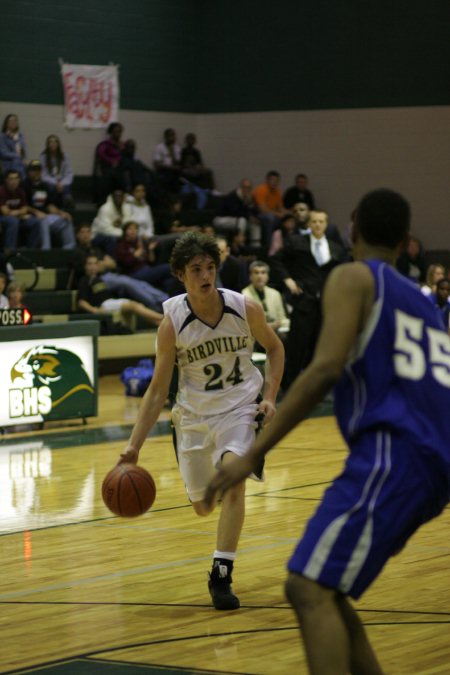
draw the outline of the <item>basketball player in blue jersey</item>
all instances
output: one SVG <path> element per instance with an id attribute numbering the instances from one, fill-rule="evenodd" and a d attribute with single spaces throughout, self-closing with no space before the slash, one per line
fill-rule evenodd
<path id="1" fill-rule="evenodd" d="M 216 273 L 220 263 L 220 253 L 215 239 L 204 234 L 188 233 L 176 241 L 171 258 L 172 271 L 184 285 L 187 293 L 171 298 L 163 303 L 164 317 L 158 331 L 155 370 L 151 383 L 145 395 L 127 447 L 120 462 L 137 462 L 139 452 L 167 399 L 174 365 L 177 364 L 179 376 L 177 398 L 172 413 L 178 463 L 191 502 L 197 515 L 206 515 L 210 512 L 203 500 L 206 486 L 219 467 L 227 464 L 232 456 L 244 454 L 254 441 L 258 415 L 268 421 L 272 418 L 284 364 L 284 351 L 281 341 L 267 324 L 262 307 L 239 293 L 215 287 Z M 224 496 L 218 525 L 216 547 L 208 585 L 214 607 L 220 610 L 237 609 L 241 604 L 231 588 L 233 564 L 244 519 L 245 488 L 243 482 Z M 251 360 L 255 340 L 265 348 L 267 356 L 265 380 Z"/>
<path id="2" fill-rule="evenodd" d="M 398 274 L 393 265 L 408 236 L 410 216 L 409 205 L 400 194 L 383 188 L 365 195 L 358 206 L 354 235 L 354 262 L 337 267 L 330 275 L 323 298 L 324 321 L 313 361 L 293 384 L 270 425 L 260 433 L 249 453 L 222 468 L 209 485 L 204 501 L 213 505 L 216 494 L 223 494 L 252 471 L 257 462 L 321 401 L 331 386 L 335 385 L 335 413 L 350 451 L 344 469 L 325 493 L 289 562 L 286 594 L 299 619 L 310 672 L 316 675 L 340 675 L 346 673 L 379 675 L 383 672 L 373 652 L 359 618 L 347 598 L 358 598 L 379 574 L 389 557 L 398 553 L 421 524 L 439 515 L 450 499 L 450 339 L 434 308 L 413 284 Z"/>

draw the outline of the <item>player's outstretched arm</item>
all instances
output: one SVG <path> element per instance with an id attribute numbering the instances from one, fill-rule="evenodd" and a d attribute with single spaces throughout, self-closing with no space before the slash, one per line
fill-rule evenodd
<path id="1" fill-rule="evenodd" d="M 125 451 L 121 455 L 118 463 L 130 462 L 135 464 L 138 460 L 139 452 L 149 432 L 158 419 L 160 413 L 167 399 L 175 361 L 175 333 L 173 325 L 169 318 L 165 316 L 158 330 L 155 369 L 151 382 L 143 398 L 134 427 Z"/>
<path id="2" fill-rule="evenodd" d="M 239 458 L 222 468 L 209 484 L 205 497 L 206 506 L 214 504 L 216 497 L 249 475 L 264 455 L 314 409 L 339 378 L 358 335 L 364 326 L 373 303 L 374 295 L 374 285 L 373 278 L 367 266 L 361 263 L 352 263 L 338 267 L 330 274 L 323 297 L 323 323 L 313 360 L 303 373 L 299 375 L 289 390 L 271 423 L 259 434 L 253 446 L 244 458 Z"/>

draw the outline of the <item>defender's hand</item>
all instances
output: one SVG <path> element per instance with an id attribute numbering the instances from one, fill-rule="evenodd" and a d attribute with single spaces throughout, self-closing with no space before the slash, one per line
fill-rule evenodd
<path id="1" fill-rule="evenodd" d="M 250 475 L 254 468 L 254 462 L 250 461 L 247 457 L 237 457 L 232 461 L 228 462 L 226 466 L 222 467 L 208 485 L 205 494 L 204 501 L 208 508 L 212 510 L 217 500 L 229 489 L 242 481 Z"/>

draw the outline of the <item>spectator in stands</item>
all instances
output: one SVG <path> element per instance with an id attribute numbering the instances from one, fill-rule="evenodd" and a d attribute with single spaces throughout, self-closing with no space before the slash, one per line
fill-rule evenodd
<path id="1" fill-rule="evenodd" d="M 220 255 L 220 265 L 217 271 L 216 280 L 216 287 L 226 288 L 240 293 L 244 285 L 243 268 L 238 259 L 231 255 L 228 241 L 223 236 L 218 236 L 216 239 Z"/>
<path id="2" fill-rule="evenodd" d="M 133 221 L 129 221 L 123 225 L 123 236 L 118 240 L 115 253 L 115 258 L 121 272 L 135 279 L 142 280 L 152 285 L 165 289 L 171 288 L 172 280 L 172 276 L 169 263 L 157 264 L 156 260 L 155 249 L 159 244 L 155 239 L 147 240 L 139 236 L 139 227 L 137 223 Z"/>
<path id="3" fill-rule="evenodd" d="M 168 263 L 174 243 L 179 236 L 177 232 L 161 234 L 156 234 L 154 224 L 152 212 L 146 198 L 146 187 L 142 184 L 138 184 L 133 187 L 131 195 L 126 196 L 127 203 L 131 205 L 132 209 L 131 221 L 137 223 L 139 227 L 139 237 L 148 242 L 152 240 L 153 254 L 159 263 Z"/>
<path id="4" fill-rule="evenodd" d="M 311 210 L 315 210 L 315 200 L 312 192 L 308 188 L 308 179 L 306 175 L 302 173 L 300 173 L 295 176 L 294 182 L 295 184 L 286 190 L 283 197 L 283 201 L 285 208 L 290 209 L 298 202 L 303 202 L 307 204 Z"/>
<path id="5" fill-rule="evenodd" d="M 182 233 L 188 231 L 196 231 L 200 229 L 200 224 L 188 224 L 185 217 L 186 210 L 185 209 L 183 203 L 180 199 L 174 199 L 171 203 L 169 208 L 165 215 L 161 217 L 158 223 L 158 229 L 161 234 L 172 234 L 178 236 Z"/>
<path id="6" fill-rule="evenodd" d="M 145 282 L 117 272 L 117 264 L 113 257 L 108 254 L 101 248 L 93 244 L 92 229 L 90 223 L 82 223 L 77 227 L 76 234 L 77 245 L 75 249 L 71 267 L 73 271 L 73 280 L 72 287 L 77 288 L 80 280 L 84 274 L 84 267 L 87 256 L 91 254 L 95 255 L 99 262 L 99 269 L 102 279 L 110 290 L 117 292 L 123 297 L 134 299 L 152 309 L 160 311 L 162 303 L 167 297 L 166 293 Z"/>
<path id="7" fill-rule="evenodd" d="M 136 315 L 144 319 L 151 325 L 156 326 L 160 324 L 163 318 L 163 314 L 150 309 L 143 304 L 120 296 L 109 288 L 103 279 L 100 270 L 98 258 L 94 255 L 88 255 L 85 262 L 85 274 L 80 281 L 78 291 L 78 306 L 83 311 L 96 314 L 119 312 L 125 318 L 130 315 Z"/>
<path id="8" fill-rule="evenodd" d="M 214 181 L 212 171 L 204 165 L 202 156 L 200 151 L 195 147 L 197 139 L 194 133 L 188 133 L 185 137 L 185 144 L 181 151 L 181 175 L 192 183 L 207 190 L 214 190 Z"/>
<path id="9" fill-rule="evenodd" d="M 306 202 L 296 202 L 292 207 L 292 212 L 295 218 L 296 222 L 296 226 L 300 233 L 310 233 L 309 225 L 309 221 L 311 210 L 309 206 Z"/>
<path id="10" fill-rule="evenodd" d="M 39 220 L 35 216 L 30 213 L 25 191 L 20 185 L 20 173 L 13 169 L 6 172 L 4 184 L 0 186 L 0 223 L 3 235 L 3 245 L 4 249 L 15 250 L 18 244 L 19 233 L 23 233 L 25 238 L 25 245 L 29 248 L 38 248 L 41 240 Z"/>
<path id="11" fill-rule="evenodd" d="M 62 149 L 61 142 L 58 136 L 52 134 L 47 137 L 45 147 L 39 158 L 42 166 L 42 178 L 46 183 L 52 187 L 57 198 L 57 206 L 63 209 L 71 211 L 74 207 L 72 193 L 73 173 L 69 159 Z"/>
<path id="12" fill-rule="evenodd" d="M 126 192 L 130 193 L 134 185 L 139 184 L 143 184 L 147 189 L 151 183 L 153 171 L 140 160 L 136 158 L 136 143 L 132 138 L 125 141 L 121 150 L 121 158 L 118 167 L 120 175 L 120 180 L 123 187 Z"/>
<path id="13" fill-rule="evenodd" d="M 123 188 L 120 171 L 120 167 L 124 145 L 121 139 L 124 130 L 123 125 L 118 122 L 111 122 L 107 129 L 107 138 L 98 144 L 95 151 L 94 168 L 94 185 L 95 199 L 98 204 L 102 204 L 108 195 L 112 192 L 114 188 L 119 186 Z"/>
<path id="14" fill-rule="evenodd" d="M 229 235 L 228 240 L 231 255 L 235 257 L 244 264 L 245 270 L 245 275 L 247 278 L 247 272 L 248 264 L 256 259 L 257 255 L 256 255 L 259 250 L 252 247 L 246 243 L 246 238 L 244 233 L 238 230 Z"/>
<path id="15" fill-rule="evenodd" d="M 215 238 L 217 236 L 217 232 L 213 225 L 209 224 L 203 224 L 201 228 L 202 233 Z"/>
<path id="16" fill-rule="evenodd" d="M 8 114 L 5 118 L 2 127 L 2 131 L 0 134 L 0 162 L 2 170 L 4 174 L 11 170 L 18 172 L 21 179 L 25 178 L 27 162 L 26 159 L 26 146 L 24 137 L 19 128 L 19 123 L 17 115 L 13 114 Z"/>
<path id="17" fill-rule="evenodd" d="M 253 192 L 253 196 L 257 209 L 258 218 L 261 223 L 261 245 L 263 252 L 267 254 L 269 249 L 273 232 L 279 225 L 281 218 L 288 213 L 283 204 L 282 194 L 279 187 L 280 179 L 280 174 L 276 171 L 272 170 L 267 173 L 265 182 L 255 187 Z"/>
<path id="18" fill-rule="evenodd" d="M 122 236 L 122 227 L 125 222 L 133 219 L 133 206 L 125 200 L 125 192 L 120 188 L 116 188 L 107 198 L 105 203 L 100 207 L 96 216 L 92 224 L 92 231 L 95 244 L 103 249 L 113 256 L 118 238 Z"/>
<path id="19" fill-rule="evenodd" d="M 256 260 L 250 264 L 249 270 L 250 278 L 250 284 L 241 291 L 245 296 L 259 303 L 263 308 L 268 325 L 278 333 L 281 332 L 281 338 L 289 331 L 290 321 L 286 313 L 282 296 L 277 290 L 268 286 L 270 269 L 268 264 L 262 261 Z"/>
<path id="20" fill-rule="evenodd" d="M 9 283 L 7 287 L 6 292 L 8 300 L 8 304 L 10 309 L 25 309 L 24 300 L 26 291 L 24 283 L 18 282 L 13 282 L 15 281 Z"/>
<path id="21" fill-rule="evenodd" d="M 253 187 L 252 182 L 247 178 L 243 178 L 238 187 L 223 197 L 220 201 L 216 216 L 213 221 L 214 226 L 218 232 L 223 232 L 227 233 L 237 229 L 245 233 L 248 240 L 250 237 L 250 230 L 251 226 L 256 227 L 258 236 L 253 237 L 260 242 L 260 224 L 257 218 L 257 208 L 252 195 Z"/>
<path id="22" fill-rule="evenodd" d="M 431 294 L 436 292 L 436 287 L 438 282 L 446 276 L 446 271 L 444 266 L 439 264 L 432 264 L 428 266 L 426 271 L 425 284 L 421 288 L 422 293 L 427 296 L 431 295 Z"/>
<path id="23" fill-rule="evenodd" d="M 132 193 L 133 187 L 139 184 L 145 186 L 146 195 L 149 205 L 153 208 L 167 208 L 170 201 L 170 197 L 168 193 L 161 185 L 155 172 L 149 167 L 136 157 L 136 143 L 133 139 L 129 139 L 125 142 L 121 153 L 122 157 L 119 169 L 120 178 L 119 185 L 128 193 Z"/>
<path id="24" fill-rule="evenodd" d="M 281 219 L 279 228 L 273 232 L 270 249 L 269 250 L 269 256 L 273 255 L 284 246 L 285 241 L 288 236 L 292 234 L 301 232 L 298 227 L 296 217 L 292 214 L 287 214 Z"/>
<path id="25" fill-rule="evenodd" d="M 444 325 L 450 334 L 450 302 L 449 298 L 450 292 L 450 280 L 442 278 L 436 282 L 436 291 L 428 296 L 438 311 L 442 318 Z"/>
<path id="26" fill-rule="evenodd" d="M 49 250 L 52 246 L 52 237 L 58 239 L 58 247 L 65 249 L 71 249 L 75 247 L 75 238 L 71 214 L 57 207 L 57 198 L 51 186 L 42 180 L 42 166 L 40 160 L 32 160 L 27 167 L 27 177 L 24 183 L 24 187 L 30 211 L 39 221 L 41 237 L 41 248 Z"/>
<path id="27" fill-rule="evenodd" d="M 396 266 L 397 270 L 402 274 L 418 285 L 422 285 L 424 283 L 426 274 L 425 267 L 425 253 L 424 248 L 419 239 L 413 236 L 410 236 L 406 249 L 401 252 L 397 259 Z"/>
<path id="28" fill-rule="evenodd" d="M 164 131 L 164 140 L 155 147 L 153 161 L 154 159 L 154 167 L 165 189 L 171 194 L 177 194 L 180 188 L 181 160 L 181 149 L 177 142 L 177 137 L 174 129 L 169 128 Z"/>
<path id="29" fill-rule="evenodd" d="M 139 237 L 149 240 L 155 236 L 154 222 L 151 208 L 146 199 L 146 188 L 143 183 L 139 183 L 132 186 L 131 193 L 126 196 L 126 201 L 131 207 L 131 220 L 139 225 Z"/>
<path id="30" fill-rule="evenodd" d="M 6 274 L 2 272 L 0 272 L 0 309 L 5 309 L 9 307 L 9 303 L 7 295 L 5 295 L 5 289 L 8 283 L 8 278 Z"/>

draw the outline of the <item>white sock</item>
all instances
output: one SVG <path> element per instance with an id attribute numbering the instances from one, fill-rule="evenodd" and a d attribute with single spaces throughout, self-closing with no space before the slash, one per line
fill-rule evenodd
<path id="1" fill-rule="evenodd" d="M 213 555 L 214 559 L 217 559 L 228 560 L 232 562 L 236 559 L 237 553 L 235 552 L 226 552 L 215 550 Z"/>

